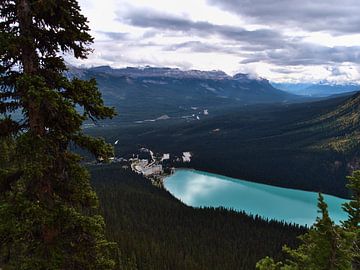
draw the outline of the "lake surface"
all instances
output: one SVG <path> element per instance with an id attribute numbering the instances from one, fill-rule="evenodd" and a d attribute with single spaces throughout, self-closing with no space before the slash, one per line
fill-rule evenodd
<path id="1" fill-rule="evenodd" d="M 174 174 L 165 179 L 164 185 L 167 190 L 187 205 L 195 207 L 225 207 L 240 211 L 244 211 L 249 214 L 257 215 L 271 219 L 282 220 L 289 223 L 294 223 L 311 226 L 315 222 L 317 215 L 317 205 L 318 193 L 284 188 L 283 188 L 251 182 L 194 170 L 177 170 Z M 347 214 L 341 209 L 341 205 L 348 200 L 328 195 L 324 195 L 325 200 L 328 205 L 331 218 L 337 223 L 347 218 Z"/>

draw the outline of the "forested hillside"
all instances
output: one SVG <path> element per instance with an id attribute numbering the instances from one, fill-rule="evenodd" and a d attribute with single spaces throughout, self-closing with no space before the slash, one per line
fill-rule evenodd
<path id="1" fill-rule="evenodd" d="M 325 114 L 321 115 L 315 119 L 309 122 L 310 126 L 309 129 L 315 130 L 318 132 L 327 132 L 327 137 L 324 141 L 317 143 L 323 148 L 329 148 L 339 152 L 351 152 L 358 148 L 360 144 L 360 93 L 357 93 L 339 105 L 333 110 Z"/>
<path id="2" fill-rule="evenodd" d="M 150 181 L 127 170 L 123 170 L 116 164 L 91 167 L 92 181 L 100 199 L 106 222 L 108 238 L 117 242 L 121 253 L 121 262 L 123 269 L 151 269 L 156 270 L 167 269 L 178 270 L 225 269 L 242 269 L 246 270 L 254 269 L 257 261 L 266 255 L 270 255 L 281 259 L 281 246 L 286 243 L 292 246 L 297 243 L 296 236 L 304 232 L 304 230 L 277 222 L 268 222 L 239 213 L 222 209 L 194 209 L 183 204 L 166 191 L 153 186 Z"/>
<path id="3" fill-rule="evenodd" d="M 198 169 L 252 181 L 256 181 L 281 186 L 322 192 L 347 197 L 349 192 L 345 187 L 346 182 L 345 177 L 360 166 L 357 139 L 359 129 L 358 112 L 359 101 L 357 96 L 351 97 L 343 97 L 317 102 L 287 105 L 261 105 L 227 109 L 222 111 L 218 111 L 214 116 L 209 109 L 209 115 L 198 120 L 166 120 L 137 124 L 132 124 L 113 127 L 109 126 L 100 128 L 86 129 L 91 134 L 105 137 L 108 142 L 119 141 L 115 148 L 117 156 L 125 156 L 132 155 L 139 147 L 144 146 L 149 148 L 156 152 L 178 155 L 182 151 L 192 151 L 193 159 L 189 166 Z"/>

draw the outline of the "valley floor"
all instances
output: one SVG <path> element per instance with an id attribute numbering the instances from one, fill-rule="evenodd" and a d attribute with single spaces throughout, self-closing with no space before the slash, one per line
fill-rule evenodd
<path id="1" fill-rule="evenodd" d="M 156 122 L 137 124 L 122 124 L 86 129 L 92 135 L 103 137 L 109 142 L 118 142 L 115 146 L 117 156 L 129 158 L 142 147 L 150 149 L 156 154 L 168 153 L 172 157 L 180 157 L 185 152 L 192 152 L 191 164 L 180 164 L 175 160 L 171 160 L 170 166 L 174 167 L 183 166 L 236 178 L 278 186 L 325 193 L 345 198 L 349 196 L 346 186 L 346 176 L 351 174 L 352 170 L 360 168 L 359 150 L 356 135 L 360 128 L 359 123 L 353 123 L 341 122 L 342 117 L 357 111 L 347 107 L 352 101 L 348 96 L 319 102 L 288 105 L 268 105 L 250 106 L 246 108 L 235 108 L 218 111 L 205 119 L 192 121 L 168 119 Z"/>

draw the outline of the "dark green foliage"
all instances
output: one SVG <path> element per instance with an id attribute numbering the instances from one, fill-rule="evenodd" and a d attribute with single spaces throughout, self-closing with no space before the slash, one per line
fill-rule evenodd
<path id="1" fill-rule="evenodd" d="M 360 171 L 355 171 L 352 177 L 349 177 L 350 183 L 348 186 L 353 193 L 352 200 L 344 205 L 344 209 L 349 213 L 349 218 L 340 226 L 334 224 L 329 215 L 323 196 L 319 193 L 319 198 L 318 207 L 322 217 L 318 217 L 317 221 L 311 229 L 305 234 L 299 237 L 302 243 L 298 248 L 294 249 L 285 246 L 284 250 L 287 254 L 289 258 L 285 263 L 281 262 L 275 263 L 275 261 L 268 256 L 257 263 L 257 268 L 260 270 L 318 270 L 355 270 L 359 269 L 359 208 L 359 200 Z"/>
<path id="2" fill-rule="evenodd" d="M 83 121 L 89 118 L 96 120 L 114 116 L 114 110 L 104 106 L 95 81 L 69 80 L 64 74 L 66 67 L 60 53 L 71 53 L 77 58 L 85 58 L 90 50 L 88 46 L 92 41 L 87 24 L 87 19 L 80 14 L 80 8 L 76 0 L 19 0 L 15 1 L 5 0 L 0 2 L 0 128 L 0 268 L 9 269 L 111 269 L 115 263 L 111 257 L 115 245 L 106 241 L 104 233 L 105 226 L 102 217 L 97 214 L 98 199 L 89 182 L 90 174 L 80 165 L 81 157 L 67 150 L 71 142 L 89 150 L 92 154 L 106 158 L 112 154 L 112 150 L 104 141 L 83 135 L 81 128 Z M 24 119 L 15 121 L 12 116 L 16 109 L 22 110 Z M 82 107 L 83 114 L 76 110 L 77 105 Z"/>
<path id="3" fill-rule="evenodd" d="M 354 255 L 353 260 L 353 269 L 358 270 L 360 269 L 360 171 L 355 171 L 352 176 L 348 176 L 349 184 L 346 186 L 352 191 L 351 198 L 351 202 L 344 204 L 344 210 L 348 213 L 349 217 L 347 221 L 344 222 L 344 227 L 347 231 L 351 231 L 355 233 L 355 238 L 353 247 L 352 251 Z"/>
<path id="4" fill-rule="evenodd" d="M 351 269 L 351 260 L 352 256 L 350 251 L 352 245 L 353 235 L 344 231 L 341 227 L 334 225 L 329 216 L 326 203 L 320 193 L 318 207 L 321 214 L 314 226 L 308 233 L 300 237 L 302 244 L 295 250 L 285 247 L 284 249 L 289 255 L 291 259 L 290 260 L 289 265 L 296 266 L 301 269 L 338 270 L 344 270 Z"/>
<path id="5" fill-rule="evenodd" d="M 347 186 L 348 189 L 351 190 L 351 201 L 345 204 L 343 208 L 349 214 L 349 218 L 344 224 L 346 227 L 353 228 L 357 227 L 360 222 L 360 171 L 354 171 L 353 175 L 348 177 L 349 182 Z"/>
<path id="6" fill-rule="evenodd" d="M 213 208 L 198 209 L 186 206 L 165 190 L 153 186 L 150 181 L 128 170 L 122 170 L 119 165 L 92 166 L 93 184 L 99 196 L 106 220 L 108 237 L 118 243 L 124 269 L 149 269 L 157 270 L 166 269 L 176 270 L 227 269 L 231 270 L 238 269 L 250 270 L 254 268 L 256 261 L 267 254 L 281 258 L 281 245 L 286 244 L 294 246 L 297 242 L 295 237 L 306 230 L 276 222 L 266 222 L 257 217 L 253 218 L 241 213 Z M 135 267 L 130 268 L 129 263 Z"/>

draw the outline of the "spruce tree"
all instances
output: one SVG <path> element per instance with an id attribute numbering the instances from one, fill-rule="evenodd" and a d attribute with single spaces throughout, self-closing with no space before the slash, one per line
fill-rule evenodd
<path id="1" fill-rule="evenodd" d="M 328 212 L 327 205 L 324 201 L 323 195 L 319 194 L 318 208 L 321 215 L 317 220 L 313 227 L 305 234 L 299 237 L 302 243 L 298 248 L 294 249 L 285 246 L 284 251 L 288 254 L 289 258 L 286 262 L 276 262 L 271 258 L 267 257 L 258 262 L 256 266 L 258 270 L 359 270 L 359 260 L 360 256 L 359 243 L 360 230 L 359 226 L 360 218 L 360 171 L 355 171 L 351 177 L 348 177 L 349 181 L 348 187 L 352 193 L 352 197 L 350 201 L 344 204 L 344 209 L 348 214 L 348 219 L 340 225 L 335 225 L 331 219 Z"/>
<path id="2" fill-rule="evenodd" d="M 355 236 L 352 251 L 353 255 L 352 270 L 360 270 L 360 171 L 355 171 L 352 176 L 348 176 L 349 183 L 347 186 L 352 192 L 351 196 L 351 200 L 347 203 L 345 203 L 343 208 L 347 212 L 349 216 L 348 220 L 343 223 L 344 227 L 347 231 L 354 232 Z"/>
<path id="3" fill-rule="evenodd" d="M 317 220 L 312 229 L 307 233 L 301 236 L 300 238 L 303 243 L 298 248 L 293 250 L 287 247 L 283 249 L 291 258 L 289 261 L 291 266 L 296 266 L 300 269 L 333 270 L 347 270 L 351 269 L 351 256 L 350 252 L 352 245 L 353 234 L 345 231 L 339 226 L 334 224 L 329 215 L 327 205 L 324 201 L 323 195 L 319 194 L 318 208 L 321 215 Z"/>
<path id="4" fill-rule="evenodd" d="M 108 118 L 114 116 L 114 110 L 104 105 L 95 80 L 86 81 L 65 76 L 66 66 L 62 57 L 64 53 L 72 54 L 77 58 L 86 58 L 91 51 L 89 47 L 93 40 L 90 35 L 87 19 L 82 15 L 77 0 L 0 0 L 0 136 L 2 148 L 7 150 L 0 153 L 1 164 L 0 169 L 0 269 L 112 269 L 115 261 L 111 259 L 113 245 L 105 239 L 103 218 L 99 215 L 97 197 L 90 184 L 88 172 L 80 165 L 81 157 L 69 151 L 69 144 L 75 144 L 88 150 L 95 155 L 105 158 L 112 154 L 112 149 L 102 140 L 89 137 L 82 132 L 82 123 L 88 118 L 95 120 Z M 12 113 L 22 111 L 23 119 L 14 119 Z"/>

